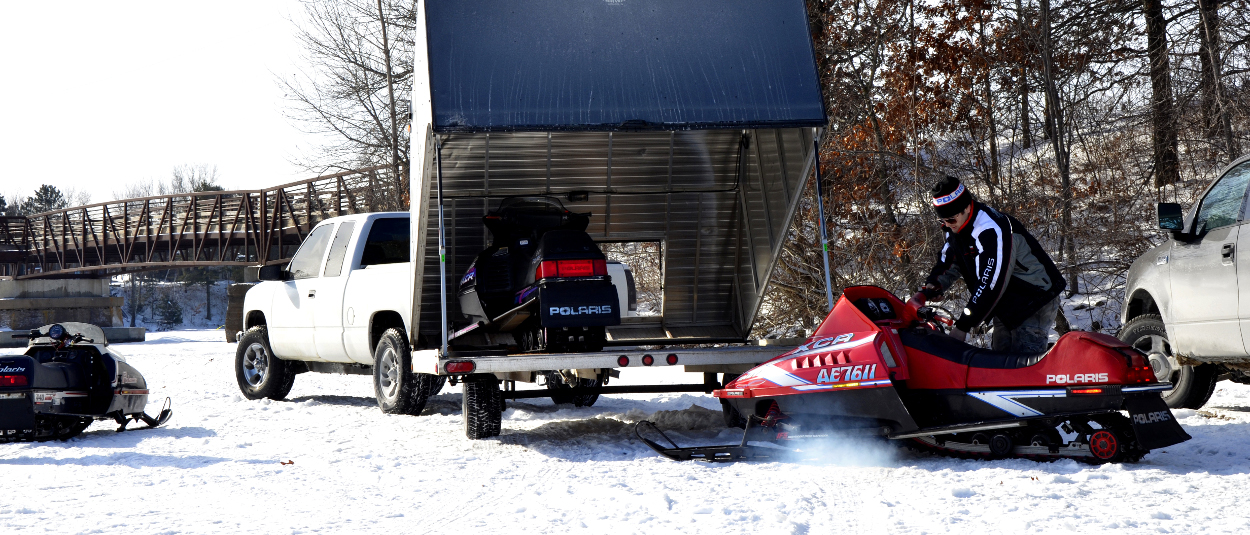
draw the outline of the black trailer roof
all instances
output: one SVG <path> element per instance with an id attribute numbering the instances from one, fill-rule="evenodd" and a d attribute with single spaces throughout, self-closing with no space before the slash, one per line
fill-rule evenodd
<path id="1" fill-rule="evenodd" d="M 456 132 L 810 127 L 826 124 L 803 0 L 429 0 L 426 4 L 426 32 L 434 133 Z"/>

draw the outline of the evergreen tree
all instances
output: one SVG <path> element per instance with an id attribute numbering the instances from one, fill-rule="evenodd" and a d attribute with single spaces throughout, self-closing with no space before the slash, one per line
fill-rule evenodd
<path id="1" fill-rule="evenodd" d="M 21 209 L 24 214 L 34 214 L 66 208 L 69 204 L 63 193 L 57 188 L 47 184 L 43 184 L 35 191 L 34 195 L 26 200 Z"/>

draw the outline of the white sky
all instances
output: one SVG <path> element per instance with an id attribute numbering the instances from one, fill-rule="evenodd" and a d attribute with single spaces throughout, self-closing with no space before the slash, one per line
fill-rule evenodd
<path id="1" fill-rule="evenodd" d="M 300 50 L 289 18 L 303 12 L 297 0 L 132 1 L 107 2 L 74 0 L 55 2 L 5 2 L 0 11 L 0 194 L 11 200 L 14 194 L 30 195 L 41 183 L 90 192 L 93 202 L 109 201 L 124 185 L 151 178 L 166 180 L 178 164 L 216 164 L 220 184 L 229 189 L 257 189 L 312 176 L 293 163 L 314 137 L 303 134 L 283 115 L 285 104 L 275 76 L 293 73 Z"/>

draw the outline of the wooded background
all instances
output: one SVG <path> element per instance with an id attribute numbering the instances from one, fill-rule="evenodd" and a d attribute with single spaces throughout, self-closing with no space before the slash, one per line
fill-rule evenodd
<path id="1" fill-rule="evenodd" d="M 1240 153 L 1247 127 L 1247 2 L 1202 0 L 1196 2 L 1019 0 L 991 1 L 807 0 L 830 122 L 821 153 L 834 291 L 855 284 L 875 284 L 908 296 L 922 283 L 943 241 L 926 190 L 943 173 L 959 177 L 981 200 L 1019 218 L 1043 244 L 1069 280 L 1068 297 L 1089 296 L 1108 310 L 1092 328 L 1113 333 L 1127 267 L 1142 253 L 1166 237 L 1157 228 L 1155 204 L 1163 200 L 1188 204 Z M 813 328 L 825 314 L 826 304 L 814 201 L 802 205 L 757 330 L 777 334 Z"/>
<path id="2" fill-rule="evenodd" d="M 1246 130 L 1250 27 L 1248 1 L 1070 0 L 806 0 L 817 61 L 830 120 L 820 145 L 834 294 L 847 285 L 875 284 L 907 297 L 922 282 L 942 242 L 927 192 L 933 181 L 948 173 L 962 179 L 978 198 L 1020 219 L 1047 248 L 1070 282 L 1067 296 L 1103 304 L 1104 311 L 1081 325 L 1114 333 L 1124 274 L 1134 259 L 1165 236 L 1156 229 L 1155 203 L 1165 200 L 1187 204 L 1240 153 Z M 297 78 L 284 80 L 292 97 L 291 118 L 331 140 L 308 158 L 310 168 L 329 169 L 391 164 L 407 172 L 408 134 L 396 125 L 408 123 L 414 5 L 406 0 L 310 0 L 299 30 L 311 69 Z M 809 187 L 762 309 L 756 335 L 799 335 L 818 324 L 827 309 L 814 189 Z"/>
<path id="3" fill-rule="evenodd" d="M 1076 300 L 1103 308 L 1080 325 L 1114 333 L 1125 273 L 1133 259 L 1166 237 L 1156 226 L 1155 204 L 1161 200 L 1188 204 L 1241 153 L 1247 131 L 1250 1 L 1071 0 L 806 0 L 817 61 L 830 120 L 821 142 L 824 211 L 827 219 L 834 295 L 847 285 L 878 284 L 905 298 L 922 282 L 942 243 L 927 191 L 945 173 L 960 178 L 980 200 L 1019 218 L 1047 249 L 1068 278 L 1069 315 Z M 412 0 L 308 0 L 294 30 L 304 44 L 306 70 L 278 81 L 288 90 L 290 118 L 324 141 L 302 159 L 313 173 L 391 164 L 407 177 L 408 131 L 415 12 Z M 756 325 L 756 336 L 798 335 L 820 323 L 827 309 L 814 188 L 809 184 Z M 15 213 L 82 199 L 41 189 L 28 198 L 0 200 L 0 211 Z M 657 295 L 656 289 L 640 288 L 640 295 Z"/>

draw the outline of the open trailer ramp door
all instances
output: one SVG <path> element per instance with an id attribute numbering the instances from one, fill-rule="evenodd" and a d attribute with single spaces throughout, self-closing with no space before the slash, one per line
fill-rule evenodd
<path id="1" fill-rule="evenodd" d="M 488 240 L 481 218 L 507 196 L 546 195 L 558 198 L 572 211 L 593 213 L 588 232 L 598 242 L 658 242 L 662 257 L 663 297 L 658 316 L 632 318 L 608 330 L 609 344 L 745 341 L 813 163 L 815 137 L 826 122 L 803 0 L 637 0 L 571 3 L 563 0 L 533 0 L 519 10 L 513 1 L 429 0 L 419 5 L 413 93 L 412 186 L 414 281 L 412 337 L 422 336 L 429 347 L 442 346 L 447 332 L 464 326 L 453 288 Z"/>

